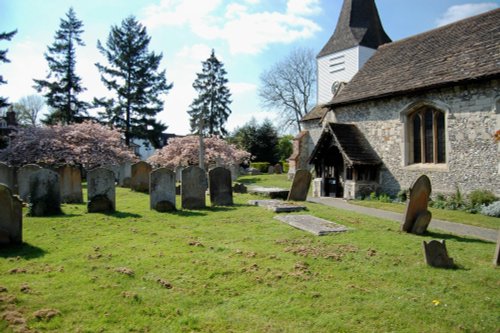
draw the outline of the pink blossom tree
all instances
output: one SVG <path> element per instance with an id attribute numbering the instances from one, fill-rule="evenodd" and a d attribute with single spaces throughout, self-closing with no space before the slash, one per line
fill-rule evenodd
<path id="1" fill-rule="evenodd" d="M 105 165 L 118 164 L 125 161 L 135 161 L 137 157 L 123 144 L 120 131 L 89 121 L 65 126 L 60 125 L 37 127 L 20 128 L 9 146 L 5 149 L 0 151 L 0 161 L 4 161 L 12 165 L 18 166 L 30 163 L 41 163 L 51 165 L 60 165 L 64 164 L 75 165 L 80 165 L 87 169 Z"/>
<path id="2" fill-rule="evenodd" d="M 173 168 L 180 166 L 198 165 L 199 161 L 199 137 L 194 135 L 180 138 L 173 138 L 168 141 L 168 145 L 157 151 L 148 160 L 149 163 L 159 166 Z M 251 154 L 237 148 L 233 145 L 216 136 L 212 136 L 204 139 L 205 151 L 205 162 L 209 165 L 215 165 L 218 161 L 226 165 L 239 164 L 250 160 Z"/>

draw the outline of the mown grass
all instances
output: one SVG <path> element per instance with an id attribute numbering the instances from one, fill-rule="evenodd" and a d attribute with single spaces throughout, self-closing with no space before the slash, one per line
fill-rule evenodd
<path id="1" fill-rule="evenodd" d="M 492 263 L 495 244 L 473 239 L 434 233 L 424 237 L 401 233 L 396 223 L 309 203 L 307 213 L 343 224 L 353 229 L 348 233 L 318 237 L 293 228 L 274 219 L 275 214 L 261 208 L 247 205 L 250 195 L 235 195 L 235 206 L 168 214 L 149 211 L 148 195 L 118 188 L 117 193 L 117 214 L 87 214 L 85 205 L 64 205 L 64 216 L 41 218 L 24 217 L 24 245 L 16 249 L 0 249 L 0 284 L 6 291 L 0 293 L 0 318 L 10 318 L 17 311 L 18 325 L 0 319 L 0 331 L 13 331 L 23 327 L 22 321 L 26 320 L 26 327 L 44 332 L 499 332 L 500 278 Z M 425 266 L 421 247 L 422 240 L 446 239 L 449 252 L 460 268 L 452 270 L 436 269 Z M 55 309 L 60 313 L 49 319 L 36 319 L 35 312 L 41 309 Z"/>
<path id="2" fill-rule="evenodd" d="M 429 208 L 434 219 L 436 219 L 459 223 L 498 230 L 500 227 L 500 218 L 492 217 L 479 214 L 473 214 L 462 211 L 454 210 L 447 210 L 443 209 Z M 352 200 L 351 203 L 366 207 L 382 209 L 385 210 L 400 213 L 404 213 L 406 208 L 406 204 L 400 203 L 386 203 L 378 201 L 362 200 Z"/>

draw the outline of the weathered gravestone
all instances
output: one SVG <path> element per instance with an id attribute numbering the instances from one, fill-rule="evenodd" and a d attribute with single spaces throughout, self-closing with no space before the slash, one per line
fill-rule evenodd
<path id="1" fill-rule="evenodd" d="M 141 161 L 132 165 L 131 172 L 131 190 L 138 192 L 149 192 L 149 176 L 152 170 L 151 165 L 143 161 Z"/>
<path id="2" fill-rule="evenodd" d="M 61 207 L 60 178 L 57 172 L 47 169 L 40 169 L 31 174 L 29 180 L 29 216 L 47 216 L 62 214 Z"/>
<path id="3" fill-rule="evenodd" d="M 131 177 L 131 163 L 129 162 L 125 162 L 121 164 L 120 163 L 119 177 L 118 184 L 120 187 L 124 187 L 128 188 L 130 187 Z"/>
<path id="4" fill-rule="evenodd" d="M 35 172 L 42 169 L 41 167 L 35 164 L 27 164 L 20 168 L 17 173 L 18 191 L 20 197 L 24 202 L 28 202 L 29 200 L 29 184 L 30 176 Z"/>
<path id="5" fill-rule="evenodd" d="M 89 213 L 104 212 L 115 212 L 115 180 L 113 171 L 105 168 L 97 168 L 88 172 L 87 176 L 88 198 L 87 208 Z"/>
<path id="6" fill-rule="evenodd" d="M 274 174 L 275 170 L 275 167 L 273 166 L 269 166 L 268 169 L 267 173 L 270 174 Z"/>
<path id="7" fill-rule="evenodd" d="M 500 229 L 498 232 L 498 237 L 495 252 L 494 260 L 493 262 L 495 266 L 500 266 Z"/>
<path id="8" fill-rule="evenodd" d="M 240 171 L 240 167 L 237 165 L 231 164 L 229 167 L 231 174 L 231 179 L 232 181 L 236 181 L 239 176 Z"/>
<path id="9" fill-rule="evenodd" d="M 181 177 L 182 171 L 184 168 L 184 166 L 177 166 L 175 169 L 176 178 L 176 182 L 180 182 L 181 181 Z M 181 192 L 177 193 L 180 194 L 180 193 Z"/>
<path id="10" fill-rule="evenodd" d="M 247 188 L 244 184 L 240 183 L 235 183 L 233 187 L 233 193 L 241 193 L 243 194 L 248 192 Z"/>
<path id="11" fill-rule="evenodd" d="M 409 199 L 407 203 L 406 210 L 404 217 L 404 221 L 402 225 L 402 231 L 403 231 L 420 235 L 425 233 L 432 217 L 431 212 L 427 210 L 429 198 L 431 191 L 431 184 L 429 178 L 423 174 L 414 182 L 410 189 Z"/>
<path id="12" fill-rule="evenodd" d="M 233 205 L 233 196 L 232 187 L 231 174 L 230 170 L 220 167 L 209 170 L 209 189 L 211 204 L 213 206 L 229 206 Z"/>
<path id="13" fill-rule="evenodd" d="M 274 173 L 277 174 L 282 174 L 283 172 L 283 170 L 281 164 L 280 165 L 279 163 L 275 165 L 274 168 Z"/>
<path id="14" fill-rule="evenodd" d="M 0 183 L 4 184 L 9 187 L 9 189 L 13 192 L 15 192 L 15 175 L 14 168 L 13 168 L 6 164 L 2 162 L 0 162 Z"/>
<path id="15" fill-rule="evenodd" d="M 57 171 L 59 175 L 60 179 L 60 183 L 61 201 L 64 203 L 83 203 L 82 185 L 81 172 L 79 168 L 73 166 L 67 165 L 58 168 Z"/>
<path id="16" fill-rule="evenodd" d="M 176 178 L 175 174 L 172 170 L 165 168 L 160 168 L 151 172 L 150 177 L 150 208 L 160 212 L 164 212 L 173 211 L 177 208 L 175 206 L 176 198 Z"/>
<path id="17" fill-rule="evenodd" d="M 205 199 L 206 195 L 205 195 L 207 188 L 207 183 L 206 174 L 204 170 L 196 166 L 191 166 L 182 170 L 181 179 L 181 201 L 183 209 L 202 209 L 206 207 Z"/>
<path id="18" fill-rule="evenodd" d="M 291 188 L 287 200 L 292 201 L 306 201 L 307 197 L 312 178 L 312 176 L 310 172 L 306 170 L 297 170 L 294 176 Z"/>
<path id="19" fill-rule="evenodd" d="M 444 240 L 439 241 L 435 240 L 432 240 L 428 243 L 423 240 L 423 244 L 425 259 L 427 264 L 433 267 L 442 268 L 454 268 L 455 266 L 453 259 L 449 257 L 447 252 L 446 245 Z"/>
<path id="20" fill-rule="evenodd" d="M 0 245 L 18 244 L 22 244 L 22 201 L 16 196 L 14 196 L 10 188 L 1 183 L 0 186 Z"/>

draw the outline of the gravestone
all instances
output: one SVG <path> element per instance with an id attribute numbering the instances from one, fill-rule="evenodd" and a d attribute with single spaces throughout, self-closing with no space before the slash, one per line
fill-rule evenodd
<path id="1" fill-rule="evenodd" d="M 120 179 L 120 176 L 121 166 L 116 164 L 111 164 L 109 165 L 104 165 L 103 167 L 112 171 L 113 171 L 115 178 L 115 182 L 118 183 L 119 183 Z"/>
<path id="2" fill-rule="evenodd" d="M 210 170 L 209 173 L 209 188 L 211 204 L 213 206 L 229 206 L 233 205 L 233 198 L 232 187 L 231 174 L 230 170 L 221 167 L 217 167 Z"/>
<path id="3" fill-rule="evenodd" d="M 104 212 L 115 212 L 115 180 L 113 171 L 105 168 L 95 168 L 97 169 L 90 170 L 87 175 L 88 198 L 87 207 L 89 213 Z"/>
<path id="4" fill-rule="evenodd" d="M 307 197 L 312 178 L 312 176 L 310 172 L 306 170 L 297 170 L 294 176 L 292 184 L 287 200 L 292 201 L 305 201 Z"/>
<path id="5" fill-rule="evenodd" d="M 266 173 L 270 174 L 274 174 L 275 172 L 275 167 L 273 166 L 269 166 L 268 168 L 268 172 Z"/>
<path id="6" fill-rule="evenodd" d="M 2 162 L 0 162 L 0 183 L 4 184 L 9 187 L 12 192 L 15 192 L 15 175 L 14 168 Z"/>
<path id="7" fill-rule="evenodd" d="M 343 225 L 339 224 L 310 215 L 279 215 L 274 218 L 288 224 L 293 227 L 306 231 L 319 236 L 327 235 L 333 233 L 345 232 L 349 230 L 348 228 Z"/>
<path id="8" fill-rule="evenodd" d="M 151 165 L 143 161 L 132 164 L 131 171 L 131 190 L 138 192 L 149 192 L 149 176 L 152 170 Z"/>
<path id="9" fill-rule="evenodd" d="M 205 195 L 207 188 L 207 183 L 206 174 L 204 170 L 196 166 L 190 166 L 183 169 L 181 176 L 181 204 L 184 209 L 202 209 L 206 207 L 205 199 L 206 195 Z"/>
<path id="10" fill-rule="evenodd" d="M 175 169 L 176 178 L 176 182 L 180 182 L 181 181 L 181 177 L 182 171 L 184 168 L 183 166 L 177 166 Z"/>
<path id="11" fill-rule="evenodd" d="M 165 168 L 160 168 L 151 172 L 150 177 L 150 208 L 160 212 L 166 212 L 175 210 L 176 194 L 176 179 L 175 174 L 172 170 Z"/>
<path id="12" fill-rule="evenodd" d="M 404 221 L 402 225 L 402 231 L 403 231 L 420 235 L 425 233 L 432 217 L 431 212 L 427 210 L 429 198 L 431 191 L 431 184 L 429 178 L 423 174 L 414 182 L 409 191 L 409 198 L 404 216 Z"/>
<path id="13" fill-rule="evenodd" d="M 500 229 L 498 232 L 498 236 L 495 253 L 494 260 L 494 265 L 496 266 L 500 266 Z"/>
<path id="14" fill-rule="evenodd" d="M 22 242 L 22 202 L 18 196 L 13 195 L 11 189 L 4 184 L 0 184 L 0 245 L 21 244 Z"/>
<path id="15" fill-rule="evenodd" d="M 118 184 L 121 188 L 122 187 L 130 188 L 131 176 L 131 163 L 129 162 L 125 162 L 120 164 L 119 177 Z"/>
<path id="16" fill-rule="evenodd" d="M 277 174 L 282 174 L 283 172 L 283 170 L 281 164 L 280 165 L 279 163 L 275 165 L 274 168 L 274 173 Z"/>
<path id="17" fill-rule="evenodd" d="M 66 203 L 83 203 L 82 185 L 81 172 L 79 168 L 69 165 L 65 165 L 57 169 L 60 178 L 60 182 L 61 202 Z"/>
<path id="18" fill-rule="evenodd" d="M 244 184 L 240 183 L 235 183 L 233 187 L 233 193 L 239 193 L 243 194 L 247 193 L 247 188 Z"/>
<path id="19" fill-rule="evenodd" d="M 454 268 L 455 266 L 453 259 L 449 257 L 447 252 L 446 245 L 444 240 L 439 241 L 435 240 L 432 240 L 428 243 L 423 240 L 423 245 L 425 258 L 426 262 L 429 266 L 440 268 Z"/>
<path id="20" fill-rule="evenodd" d="M 299 212 L 307 209 L 307 207 L 289 203 L 279 200 L 272 199 L 270 200 L 248 200 L 248 204 L 256 206 L 263 207 L 274 212 L 279 213 Z"/>
<path id="21" fill-rule="evenodd" d="M 61 207 L 60 179 L 59 174 L 51 170 L 42 168 L 30 174 L 29 181 L 29 216 L 47 216 L 62 214 Z"/>
<path id="22" fill-rule="evenodd" d="M 240 167 L 237 165 L 233 164 L 229 166 L 229 167 L 231 174 L 231 179 L 233 182 L 236 181 L 239 176 L 240 171 Z"/>
<path id="23" fill-rule="evenodd" d="M 21 199 L 25 202 L 29 202 L 29 184 L 30 176 L 35 172 L 42 169 L 41 167 L 35 164 L 27 164 L 20 168 L 17 173 L 18 192 Z"/>

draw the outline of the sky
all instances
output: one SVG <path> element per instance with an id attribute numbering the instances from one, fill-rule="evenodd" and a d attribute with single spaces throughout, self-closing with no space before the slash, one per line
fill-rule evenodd
<path id="1" fill-rule="evenodd" d="M 81 77 L 86 91 L 79 96 L 83 101 L 90 101 L 95 97 L 111 96 L 101 82 L 95 63 L 107 63 L 96 47 L 98 39 L 104 44 L 112 26 L 119 26 L 122 20 L 131 15 L 135 16 L 146 28 L 151 39 L 150 50 L 164 55 L 160 69 L 166 69 L 167 81 L 175 85 L 165 97 L 164 111 L 158 114 L 158 119 L 168 126 L 167 132 L 182 135 L 189 133 L 189 119 L 187 111 L 196 94 L 192 86 L 197 72 L 201 72 L 201 62 L 209 58 L 212 48 L 225 67 L 233 102 L 231 106 L 232 112 L 225 127 L 231 131 L 254 118 L 258 121 L 265 119 L 276 120 L 276 113 L 261 106 L 258 94 L 260 75 L 285 57 L 295 48 L 309 48 L 318 53 L 333 33 L 344 0 L 104 0 L 0 0 L 0 32 L 19 30 L 12 41 L 0 41 L 0 49 L 8 49 L 9 63 L 0 63 L 0 72 L 9 83 L 0 86 L 0 96 L 8 97 L 10 103 L 18 101 L 21 97 L 38 93 L 32 88 L 34 79 L 44 79 L 48 73 L 48 67 L 44 55 L 48 45 L 53 44 L 55 32 L 71 6 L 79 20 L 83 21 L 84 29 L 82 36 L 86 46 L 77 48 L 76 73 Z M 376 0 L 380 17 L 385 30 L 394 41 L 424 32 L 466 17 L 500 7 L 500 0 Z"/>

